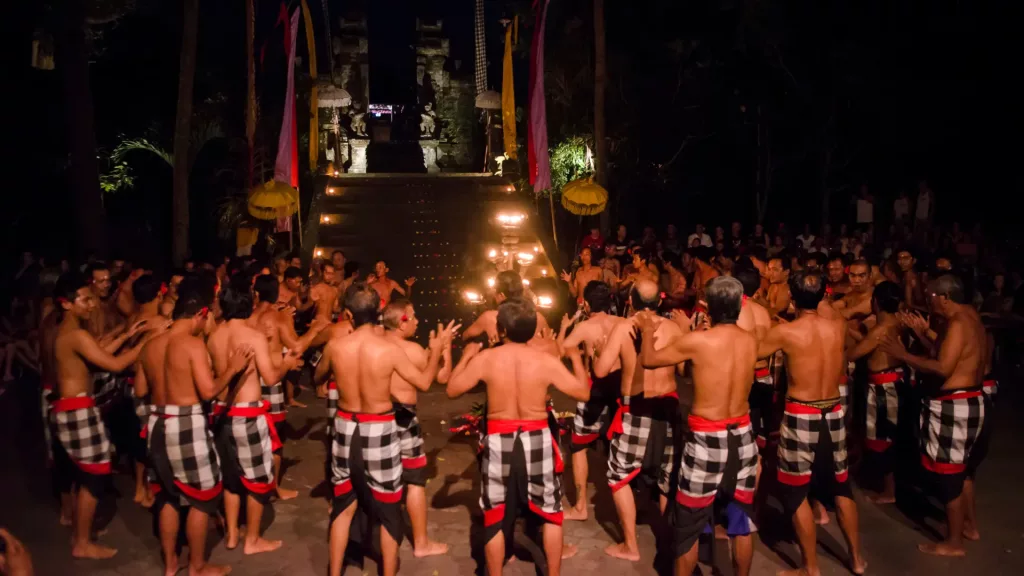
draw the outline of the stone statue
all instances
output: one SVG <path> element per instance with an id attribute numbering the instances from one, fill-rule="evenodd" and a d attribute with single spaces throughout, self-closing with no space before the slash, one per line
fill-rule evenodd
<path id="1" fill-rule="evenodd" d="M 420 124 L 421 136 L 431 137 L 434 135 L 436 114 L 432 109 L 432 104 L 428 102 L 423 106 L 423 110 L 421 113 L 421 120 Z"/>
<path id="2" fill-rule="evenodd" d="M 364 118 L 365 114 L 366 113 L 360 110 L 361 106 L 358 102 L 353 102 L 352 107 L 348 113 L 351 120 L 351 125 L 350 125 L 353 135 L 363 137 L 367 136 L 366 131 L 366 124 Z"/>

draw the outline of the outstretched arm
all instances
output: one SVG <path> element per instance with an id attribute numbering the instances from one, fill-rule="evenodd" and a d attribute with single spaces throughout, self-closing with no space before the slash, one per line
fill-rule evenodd
<path id="1" fill-rule="evenodd" d="M 847 361 L 855 361 L 873 352 L 878 346 L 879 337 L 885 332 L 879 327 L 875 325 L 865 336 L 861 338 L 853 348 L 847 351 Z"/>
<path id="2" fill-rule="evenodd" d="M 75 333 L 73 344 L 75 351 L 84 359 L 101 370 L 113 373 L 120 373 L 136 362 L 142 347 L 142 343 L 116 356 L 103 349 L 91 335 L 84 330 L 80 330 Z"/>
<path id="3" fill-rule="evenodd" d="M 590 388 L 588 382 L 588 376 L 583 364 L 578 348 L 567 350 L 567 355 L 572 363 L 573 371 L 569 372 L 558 359 L 545 357 L 545 361 L 551 366 L 545 369 L 552 375 L 552 383 L 555 388 L 572 398 L 582 401 L 587 401 L 590 397 Z"/>
<path id="4" fill-rule="evenodd" d="M 956 367 L 964 342 L 965 336 L 961 322 L 951 322 L 939 351 L 938 358 L 934 359 L 913 355 L 906 351 L 901 344 L 893 343 L 886 346 L 886 352 L 905 362 L 915 369 L 948 378 L 952 375 Z"/>
<path id="5" fill-rule="evenodd" d="M 685 334 L 672 340 L 664 347 L 659 350 L 654 349 L 654 327 L 649 327 L 642 332 L 641 357 L 643 369 L 651 369 L 677 365 L 692 359 L 696 351 L 697 339 L 703 336 L 702 332 L 693 332 Z"/>
<path id="6" fill-rule="evenodd" d="M 427 391 L 437 375 L 441 353 L 441 347 L 431 347 L 428 362 L 422 371 L 415 366 L 408 356 L 399 346 L 395 345 L 390 355 L 394 363 L 394 370 L 403 379 L 421 391 Z"/>
<path id="7" fill-rule="evenodd" d="M 486 354 L 479 354 L 481 346 L 475 342 L 466 346 L 458 364 L 454 369 L 447 387 L 448 398 L 456 398 L 472 390 L 483 378 L 486 361 Z"/>
<path id="8" fill-rule="evenodd" d="M 767 331 L 763 339 L 758 342 L 758 358 L 766 358 L 783 348 L 786 328 L 786 324 L 778 324 Z"/>

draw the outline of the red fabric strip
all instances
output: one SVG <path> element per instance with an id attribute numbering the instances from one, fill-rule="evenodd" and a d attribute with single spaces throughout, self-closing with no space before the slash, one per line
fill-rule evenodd
<path id="1" fill-rule="evenodd" d="M 528 504 L 530 511 L 550 523 L 561 526 L 563 522 L 563 512 L 551 513 L 545 512 L 543 511 L 531 501 Z"/>
<path id="2" fill-rule="evenodd" d="M 402 464 L 403 468 L 412 469 L 417 469 L 425 467 L 427 463 L 426 455 L 421 455 L 417 457 L 409 459 L 403 459 Z"/>
<path id="3" fill-rule="evenodd" d="M 793 474 L 785 472 L 780 469 L 777 474 L 778 481 L 789 486 L 803 486 L 809 483 L 811 478 L 810 474 L 802 475 Z"/>
<path id="4" fill-rule="evenodd" d="M 607 433 L 608 440 L 612 439 L 615 434 L 620 434 L 624 433 L 623 424 L 623 414 L 629 412 L 629 405 L 622 405 L 622 399 L 617 399 L 618 408 L 614 414 Z"/>
<path id="5" fill-rule="evenodd" d="M 109 461 L 101 463 L 87 463 L 75 461 L 76 465 L 85 472 L 92 475 L 107 475 L 111 474 L 112 470 L 111 462 Z"/>
<path id="6" fill-rule="evenodd" d="M 395 417 L 394 413 L 376 414 L 360 414 L 346 412 L 339 409 L 335 417 L 359 423 L 364 422 L 383 422 L 394 421 Z"/>
<path id="7" fill-rule="evenodd" d="M 581 435 L 573 433 L 571 437 L 572 443 L 578 445 L 589 444 L 597 440 L 599 436 L 598 433 Z"/>
<path id="8" fill-rule="evenodd" d="M 798 415 L 818 415 L 822 414 L 822 410 L 814 407 L 799 403 L 787 401 L 785 405 L 785 412 Z M 831 409 L 827 412 L 838 412 L 841 408 L 841 404 L 838 403 Z"/>
<path id="9" fill-rule="evenodd" d="M 350 480 L 346 480 L 341 483 L 334 485 L 333 492 L 334 496 L 340 496 L 349 493 L 352 489 L 352 484 Z"/>
<path id="10" fill-rule="evenodd" d="M 501 522 L 504 516 L 505 506 L 506 505 L 502 504 L 488 510 L 484 510 L 484 521 L 485 527 L 492 526 Z"/>
<path id="11" fill-rule="evenodd" d="M 714 501 L 716 497 L 716 493 L 701 497 L 690 496 L 681 490 L 678 490 L 676 496 L 676 501 L 680 504 L 689 508 L 704 508 L 711 505 Z"/>
<path id="12" fill-rule="evenodd" d="M 868 449 L 873 452 L 879 453 L 884 452 L 892 445 L 892 441 L 888 440 L 872 439 L 865 439 L 865 444 Z"/>
<path id="13" fill-rule="evenodd" d="M 521 430 L 527 432 L 541 430 L 547 428 L 548 424 L 547 419 L 528 420 L 492 420 L 488 419 L 487 426 L 487 434 L 503 434 L 514 433 Z"/>
<path id="14" fill-rule="evenodd" d="M 251 492 L 259 494 L 265 494 L 276 488 L 276 482 L 262 483 L 254 482 L 250 481 L 244 477 L 239 478 L 243 485 Z"/>
<path id="15" fill-rule="evenodd" d="M 96 406 L 94 399 L 89 396 L 79 396 L 81 397 L 61 398 L 54 401 L 51 409 L 56 412 L 67 412 Z"/>
<path id="16" fill-rule="evenodd" d="M 219 481 L 214 487 L 203 490 L 192 487 L 177 480 L 174 480 L 175 485 L 185 494 L 190 497 L 203 501 L 207 501 L 211 500 L 217 496 L 222 492 L 222 485 Z"/>
<path id="17" fill-rule="evenodd" d="M 754 496 L 754 491 L 748 490 L 736 489 L 734 492 L 733 498 L 737 501 L 741 503 L 748 504 L 753 504 Z"/>
<path id="18" fill-rule="evenodd" d="M 868 375 L 869 383 L 878 385 L 892 383 L 902 379 L 903 375 L 902 372 L 896 371 L 885 371 L 887 372 L 872 373 Z"/>
<path id="19" fill-rule="evenodd" d="M 955 391 L 947 395 L 934 398 L 934 400 L 943 401 L 950 401 L 960 399 L 964 399 L 977 397 L 981 395 L 981 392 L 977 390 L 963 390 L 961 391 Z"/>
<path id="20" fill-rule="evenodd" d="M 564 463 L 560 451 L 558 443 L 558 439 L 552 434 L 552 446 L 555 463 L 555 473 L 561 474 L 564 470 Z"/>
<path id="21" fill-rule="evenodd" d="M 609 485 L 611 492 L 615 492 L 626 486 L 640 473 L 641 469 L 639 468 L 630 473 L 627 477 L 620 481 Z"/>
<path id="22" fill-rule="evenodd" d="M 285 422 L 287 414 L 284 412 L 280 412 L 282 413 L 269 414 L 269 418 L 276 423 Z"/>
<path id="23" fill-rule="evenodd" d="M 770 375 L 770 370 L 767 366 L 763 368 L 757 369 L 755 371 L 755 378 L 764 378 Z"/>
<path id="24" fill-rule="evenodd" d="M 944 463 L 936 462 L 927 455 L 922 453 L 921 458 L 922 466 L 926 469 L 935 473 L 947 475 L 957 474 L 963 472 L 966 468 L 965 464 Z"/>
<path id="25" fill-rule="evenodd" d="M 388 504 L 398 503 L 402 499 L 403 490 L 400 488 L 397 492 L 391 493 L 381 492 L 371 489 L 371 492 L 375 500 Z"/>
<path id="26" fill-rule="evenodd" d="M 690 414 L 688 417 L 688 424 L 691 431 L 698 432 L 713 432 L 726 431 L 729 426 L 735 425 L 741 427 L 751 424 L 749 413 L 738 417 L 719 420 L 710 420 L 697 415 Z"/>
<path id="27" fill-rule="evenodd" d="M 762 449 L 766 447 L 767 441 L 765 437 L 759 435 L 755 438 L 755 442 L 758 447 L 758 448 Z"/>

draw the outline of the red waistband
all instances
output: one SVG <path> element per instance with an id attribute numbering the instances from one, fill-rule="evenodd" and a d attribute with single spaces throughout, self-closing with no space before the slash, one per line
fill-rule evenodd
<path id="1" fill-rule="evenodd" d="M 900 380 L 904 377 L 903 370 L 899 368 L 892 369 L 878 372 L 869 373 L 868 378 L 870 384 L 886 384 L 895 382 Z"/>
<path id="2" fill-rule="evenodd" d="M 487 434 L 501 434 L 514 433 L 520 431 L 528 432 L 541 430 L 548 427 L 548 419 L 526 420 L 493 420 L 487 419 Z"/>
<path id="3" fill-rule="evenodd" d="M 386 422 L 395 420 L 395 416 L 393 412 L 378 414 L 352 413 L 346 412 L 339 409 L 335 417 L 359 423 L 368 422 Z"/>
<path id="4" fill-rule="evenodd" d="M 227 404 L 222 402 L 216 401 L 211 406 L 211 415 L 215 416 L 219 416 L 225 413 L 229 408 Z"/>
<path id="5" fill-rule="evenodd" d="M 81 397 L 61 398 L 54 401 L 51 409 L 55 412 L 67 412 L 96 406 L 95 401 L 91 396 L 79 396 Z"/>
<path id="6" fill-rule="evenodd" d="M 227 415 L 231 417 L 255 417 L 264 415 L 268 413 L 270 406 L 269 401 L 262 401 L 259 406 L 244 406 L 232 405 L 227 408 Z"/>
<path id="7" fill-rule="evenodd" d="M 973 389 L 957 390 L 945 395 L 933 398 L 933 400 L 940 401 L 949 401 L 972 398 L 981 396 L 982 392 L 980 390 L 972 388 Z"/>
<path id="8" fill-rule="evenodd" d="M 714 432 L 725 431 L 731 426 L 741 427 L 751 424 L 749 413 L 733 418 L 718 420 L 711 420 L 692 414 L 688 415 L 688 424 L 691 431 L 696 432 Z"/>
<path id="9" fill-rule="evenodd" d="M 987 379 L 982 382 L 983 387 L 986 388 L 991 388 L 997 386 L 998 382 L 996 379 Z"/>
<path id="10" fill-rule="evenodd" d="M 765 368 L 755 369 L 755 378 L 762 378 L 766 377 L 770 375 L 770 368 L 764 367 Z"/>
<path id="11" fill-rule="evenodd" d="M 848 378 L 847 374 L 844 373 L 839 376 L 838 382 L 840 386 L 844 386 L 848 383 Z"/>

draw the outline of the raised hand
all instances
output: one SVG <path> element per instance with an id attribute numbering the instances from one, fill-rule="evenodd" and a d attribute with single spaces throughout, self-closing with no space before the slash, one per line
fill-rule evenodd
<path id="1" fill-rule="evenodd" d="M 242 372 L 249 364 L 254 354 L 252 347 L 247 345 L 243 345 L 231 351 L 228 361 L 228 367 L 229 373 L 236 374 Z"/>
<path id="2" fill-rule="evenodd" d="M 563 269 L 560 275 L 560 278 L 567 283 L 571 283 L 572 278 L 570 273 L 564 270 Z"/>
<path id="3" fill-rule="evenodd" d="M 411 277 L 406 279 L 404 283 L 406 287 L 407 287 L 411 288 L 416 282 L 417 281 L 416 277 Z"/>
<path id="4" fill-rule="evenodd" d="M 366 278 L 366 282 L 367 284 L 371 284 L 375 282 L 377 278 L 375 273 L 369 273 Z"/>
<path id="5" fill-rule="evenodd" d="M 638 329 L 643 333 L 649 333 L 654 330 L 653 313 L 648 311 L 643 311 L 636 314 L 632 319 L 634 327 Z"/>
<path id="6" fill-rule="evenodd" d="M 691 331 L 692 323 L 692 317 L 687 315 L 682 309 L 674 309 L 670 312 L 671 320 L 675 323 L 685 332 Z"/>

